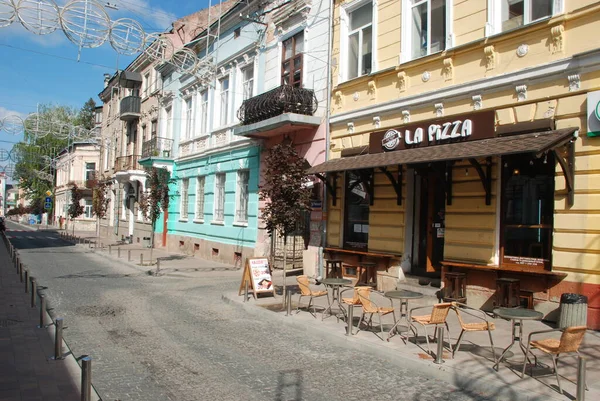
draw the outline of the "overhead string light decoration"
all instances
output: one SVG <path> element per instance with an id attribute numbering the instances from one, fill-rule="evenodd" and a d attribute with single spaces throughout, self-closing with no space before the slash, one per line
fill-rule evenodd
<path id="1" fill-rule="evenodd" d="M 109 36 L 110 44 L 117 53 L 125 55 L 135 55 L 143 50 L 146 38 L 145 37 L 145 33 L 141 25 L 135 20 L 128 18 L 123 18 L 117 20 L 112 23 Z"/>
<path id="2" fill-rule="evenodd" d="M 3 119 L 2 129 L 7 133 L 12 135 L 16 135 L 20 134 L 23 130 L 23 122 L 22 118 L 16 115 L 9 115 Z"/>
<path id="3" fill-rule="evenodd" d="M 78 62 L 82 48 L 95 48 L 100 46 L 105 43 L 108 38 L 111 27 L 110 17 L 101 4 L 93 0 L 73 0 L 64 6 L 60 13 L 60 21 L 63 31 L 69 40 L 79 47 Z"/>
<path id="4" fill-rule="evenodd" d="M 17 12 L 16 11 L 16 7 L 13 0 L 0 0 L 0 27 L 6 27 L 12 24 L 16 17 Z"/>
<path id="5" fill-rule="evenodd" d="M 55 2 L 51 0 L 19 0 L 16 7 L 16 12 L 19 20 L 24 28 L 37 35 L 44 35 L 49 34 L 57 30 L 60 26 L 59 8 Z"/>

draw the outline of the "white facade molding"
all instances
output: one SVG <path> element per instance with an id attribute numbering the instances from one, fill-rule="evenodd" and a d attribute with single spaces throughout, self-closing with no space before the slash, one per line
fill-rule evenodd
<path id="1" fill-rule="evenodd" d="M 453 61 L 451 57 L 450 57 L 443 59 L 443 67 L 442 72 L 445 80 L 450 82 L 453 78 Z"/>
<path id="2" fill-rule="evenodd" d="M 479 110 L 483 108 L 483 104 L 482 97 L 481 95 L 474 95 L 473 97 L 472 95 L 473 108 L 475 111 Z"/>
<path id="3" fill-rule="evenodd" d="M 527 85 L 519 85 L 515 87 L 517 99 L 517 101 L 523 101 L 527 100 Z"/>
<path id="4" fill-rule="evenodd" d="M 552 37 L 550 49 L 552 54 L 559 53 L 563 52 L 564 46 L 564 25 L 560 24 L 551 28 L 551 39 Z"/>
<path id="5" fill-rule="evenodd" d="M 349 122 L 348 124 L 347 122 L 347 130 L 349 134 L 353 134 L 354 132 L 354 124 L 353 122 Z"/>
<path id="6" fill-rule="evenodd" d="M 530 47 L 526 44 L 522 44 L 520 45 L 519 45 L 516 51 L 517 56 L 521 58 L 528 54 L 529 48 Z"/>
<path id="7" fill-rule="evenodd" d="M 484 52 L 486 64 L 486 69 L 491 70 L 489 69 L 494 69 L 497 61 L 497 58 L 494 46 L 493 45 L 489 45 L 489 46 L 484 47 Z"/>
<path id="8" fill-rule="evenodd" d="M 421 78 L 423 82 L 428 82 L 430 80 L 431 76 L 430 72 L 429 71 L 425 71 L 424 73 L 423 71 Z"/>
<path id="9" fill-rule="evenodd" d="M 444 114 L 444 108 L 443 103 L 437 103 L 434 105 L 435 111 L 435 113 L 437 117 L 442 117 Z"/>
<path id="10" fill-rule="evenodd" d="M 400 71 L 398 72 L 397 73 L 397 85 L 398 89 L 402 92 L 406 90 L 408 87 L 409 82 L 409 78 L 406 73 L 405 71 Z"/>
<path id="11" fill-rule="evenodd" d="M 403 117 L 403 121 L 405 124 L 409 123 L 411 119 L 410 116 L 410 111 L 408 110 L 403 110 L 402 113 Z"/>
<path id="12" fill-rule="evenodd" d="M 381 120 L 379 116 L 374 116 L 373 118 L 373 122 L 374 128 L 379 129 L 381 126 Z"/>
<path id="13" fill-rule="evenodd" d="M 559 78 L 564 80 L 565 73 L 570 74 L 576 73 L 581 75 L 589 71 L 595 71 L 600 69 L 600 48 L 593 51 L 544 64 L 535 66 L 517 71 L 490 77 L 483 78 L 466 83 L 455 85 L 401 98 L 386 102 L 361 108 L 360 110 L 354 110 L 331 116 L 330 123 L 335 124 L 352 120 L 356 120 L 374 115 L 383 115 L 397 112 L 398 109 L 414 108 L 427 105 L 442 99 L 446 101 L 465 99 L 470 99 L 473 93 L 487 94 L 505 90 L 514 90 L 514 82 L 521 82 L 525 81 L 532 85 L 536 83 L 547 82 Z"/>
<path id="14" fill-rule="evenodd" d="M 569 92 L 571 92 L 576 91 L 580 89 L 581 85 L 580 75 L 578 74 L 568 75 L 569 87 Z"/>

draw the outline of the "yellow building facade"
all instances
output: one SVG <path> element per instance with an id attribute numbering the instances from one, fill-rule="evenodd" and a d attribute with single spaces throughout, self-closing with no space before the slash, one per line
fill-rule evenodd
<path id="1" fill-rule="evenodd" d="M 556 319 L 561 294 L 571 292 L 588 296 L 588 327 L 600 328 L 600 136 L 600 112 L 594 112 L 600 99 L 600 48 L 596 30 L 600 20 L 600 2 L 585 0 L 358 0 L 336 1 L 333 22 L 332 85 L 329 161 L 310 170 L 327 181 L 327 250 L 329 259 L 343 259 L 345 276 L 360 276 L 362 262 L 377 262 L 377 286 L 383 290 L 392 286 L 403 273 L 444 278 L 449 273 L 465 273 L 468 303 L 485 309 L 504 302 L 496 297 L 498 278 L 518 278 L 521 284 L 515 302 L 542 311 L 547 319 Z"/>

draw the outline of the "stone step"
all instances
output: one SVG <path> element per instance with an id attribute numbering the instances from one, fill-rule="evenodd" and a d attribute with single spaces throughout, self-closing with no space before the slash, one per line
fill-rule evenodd
<path id="1" fill-rule="evenodd" d="M 403 289 L 422 293 L 427 297 L 438 299 L 441 289 L 441 280 L 436 278 L 421 277 L 405 275 L 404 279 L 398 281 L 397 286 L 398 289 Z"/>

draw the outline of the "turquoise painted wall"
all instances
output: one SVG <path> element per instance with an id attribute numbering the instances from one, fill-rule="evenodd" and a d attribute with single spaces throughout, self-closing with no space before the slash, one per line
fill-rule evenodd
<path id="1" fill-rule="evenodd" d="M 172 191 L 175 195 L 171 200 L 169 207 L 168 232 L 172 234 L 205 239 L 221 243 L 252 247 L 256 244 L 258 221 L 258 197 L 260 149 L 256 146 L 241 149 L 228 151 L 177 163 L 174 173 L 175 182 L 172 186 Z M 236 207 L 237 172 L 242 169 L 247 169 L 249 173 L 249 181 L 248 220 L 246 225 L 236 224 L 234 220 Z M 226 173 L 224 220 L 222 224 L 214 223 L 215 173 Z M 205 188 L 204 217 L 195 216 L 197 176 L 205 176 Z M 188 216 L 187 221 L 181 221 L 181 182 L 183 178 L 189 178 L 188 197 Z"/>

